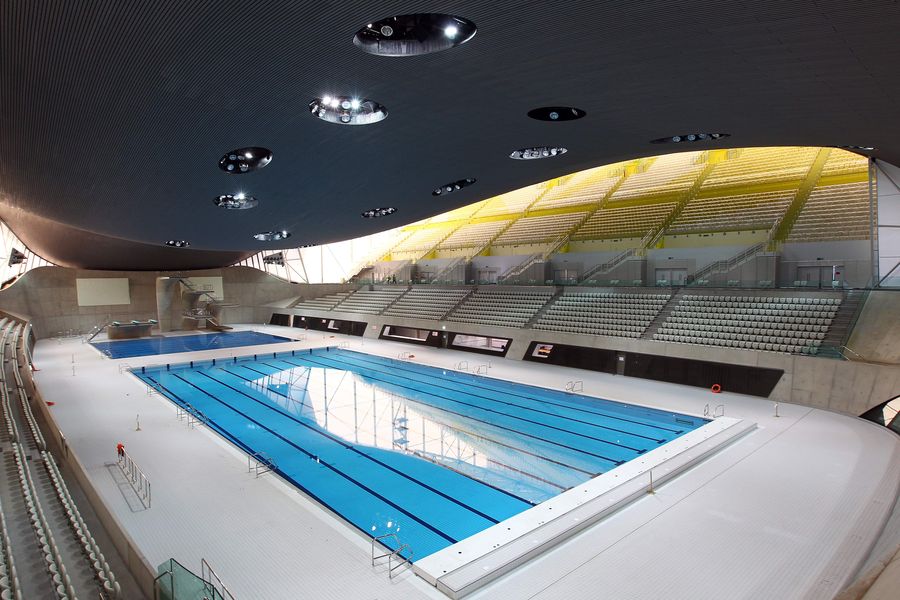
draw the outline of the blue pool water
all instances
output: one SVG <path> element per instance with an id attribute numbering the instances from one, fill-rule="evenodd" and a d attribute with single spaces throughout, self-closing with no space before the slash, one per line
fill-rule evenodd
<path id="1" fill-rule="evenodd" d="M 174 353 L 277 343 L 295 341 L 288 338 L 252 331 L 239 331 L 192 335 L 143 338 L 139 339 L 90 343 L 101 352 L 114 359 Z"/>
<path id="2" fill-rule="evenodd" d="M 321 348 L 199 363 L 134 370 L 135 375 L 205 421 L 213 429 L 249 454 L 262 453 L 282 476 L 371 537 L 393 532 L 411 548 L 416 560 L 466 538 L 704 424 L 704 419 L 450 371 L 346 350 Z"/>

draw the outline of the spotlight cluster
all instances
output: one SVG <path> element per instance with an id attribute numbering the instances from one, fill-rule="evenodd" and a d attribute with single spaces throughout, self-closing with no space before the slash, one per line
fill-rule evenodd
<path id="1" fill-rule="evenodd" d="M 357 31 L 353 39 L 354 44 L 367 53 L 384 56 L 416 56 L 446 50 L 460 45 L 471 39 L 475 34 L 477 29 L 474 23 L 461 17 L 446 14 L 432 13 L 420 13 L 395 16 L 371 22 Z"/>
<path id="2" fill-rule="evenodd" d="M 187 240 L 169 240 L 164 243 L 170 247 L 181 248 L 185 248 L 191 245 Z"/>
<path id="3" fill-rule="evenodd" d="M 247 147 L 234 150 L 224 155 L 220 158 L 219 165 L 220 169 L 230 174 L 242 174 L 264 168 L 272 159 L 273 155 L 271 151 L 265 148 L 259 147 Z"/>
<path id="4" fill-rule="evenodd" d="M 229 210 L 246 210 L 257 206 L 258 202 L 255 197 L 247 195 L 243 193 L 233 194 L 229 194 L 217 196 L 213 201 L 216 206 Z"/>
<path id="5" fill-rule="evenodd" d="M 688 134 L 670 136 L 651 140 L 651 143 L 657 144 L 666 143 L 699 142 L 712 141 L 719 140 L 731 136 L 727 133 L 690 133 Z"/>
<path id="6" fill-rule="evenodd" d="M 539 147 L 525 148 L 513 151 L 510 155 L 510 158 L 518 160 L 529 160 L 540 159 L 558 156 L 567 152 L 567 149 L 563 147 Z"/>
<path id="7" fill-rule="evenodd" d="M 280 241 L 286 239 L 291 236 L 290 232 L 282 230 L 280 231 L 270 231 L 262 232 L 258 233 L 253 236 L 257 241 L 267 242 L 274 241 Z"/>
<path id="8" fill-rule="evenodd" d="M 432 195 L 437 196 L 454 192 L 471 185 L 476 182 L 476 178 L 467 178 L 443 185 L 433 190 Z"/>
<path id="9" fill-rule="evenodd" d="M 361 213 L 361 216 L 365 218 L 377 218 L 393 214 L 398 210 L 393 207 L 384 207 L 382 208 L 376 208 L 365 211 Z"/>
<path id="10" fill-rule="evenodd" d="M 387 110 L 383 105 L 371 100 L 348 96 L 335 96 L 326 94 L 319 98 L 314 98 L 309 104 L 310 113 L 318 118 L 333 123 L 348 125 L 366 125 L 378 122 L 387 117 Z"/>

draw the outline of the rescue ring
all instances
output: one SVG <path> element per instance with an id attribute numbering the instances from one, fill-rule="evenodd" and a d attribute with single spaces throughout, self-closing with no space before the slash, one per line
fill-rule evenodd
<path id="1" fill-rule="evenodd" d="M 720 393 L 722 388 L 720 384 L 717 383 L 712 385 L 711 390 L 714 393 Z"/>

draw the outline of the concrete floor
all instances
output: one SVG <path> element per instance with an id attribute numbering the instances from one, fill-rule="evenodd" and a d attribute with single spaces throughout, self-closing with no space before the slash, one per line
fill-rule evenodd
<path id="1" fill-rule="evenodd" d="M 448 368 L 465 359 L 473 367 L 490 362 L 488 376 L 560 389 L 571 379 L 583 380 L 585 394 L 701 415 L 705 404 L 724 403 L 727 416 L 755 421 L 759 428 L 657 490 L 470 596 L 474 599 L 595 598 L 599 595 L 618 599 L 831 598 L 853 579 L 883 529 L 900 490 L 900 441 L 896 435 L 869 422 L 812 408 L 782 404 L 776 419 L 772 401 L 727 393 L 714 396 L 700 389 L 565 368 L 387 342 L 309 332 L 307 340 L 277 345 L 279 351 L 348 342 L 351 349 L 394 357 L 411 350 L 418 362 Z M 254 347 L 110 361 L 78 340 L 41 340 L 35 348 L 36 381 L 70 447 L 81 458 L 102 498 L 154 566 L 171 557 L 199 571 L 201 557 L 209 561 L 237 598 L 295 599 L 299 597 L 379 599 L 444 598 L 439 592 L 409 572 L 390 580 L 382 568 L 371 568 L 369 540 L 272 475 L 257 479 L 247 472 L 246 457 L 203 427 L 193 428 L 176 419 L 174 406 L 119 368 L 124 364 L 134 366 L 253 354 L 273 347 Z M 153 482 L 153 507 L 145 510 L 124 494 L 109 470 L 120 440 Z M 296 337 L 304 332 L 277 326 L 238 327 Z"/>

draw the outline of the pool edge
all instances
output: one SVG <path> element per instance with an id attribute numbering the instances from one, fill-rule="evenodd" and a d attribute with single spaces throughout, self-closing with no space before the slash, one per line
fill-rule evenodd
<path id="1" fill-rule="evenodd" d="M 462 598 L 515 569 L 536 556 L 569 539 L 584 529 L 629 504 L 649 491 L 651 471 L 654 486 L 661 484 L 754 430 L 756 422 L 726 417 L 721 417 L 642 456 L 575 487 L 551 499 L 451 546 L 415 562 L 413 566 L 414 572 L 452 599 Z"/>

